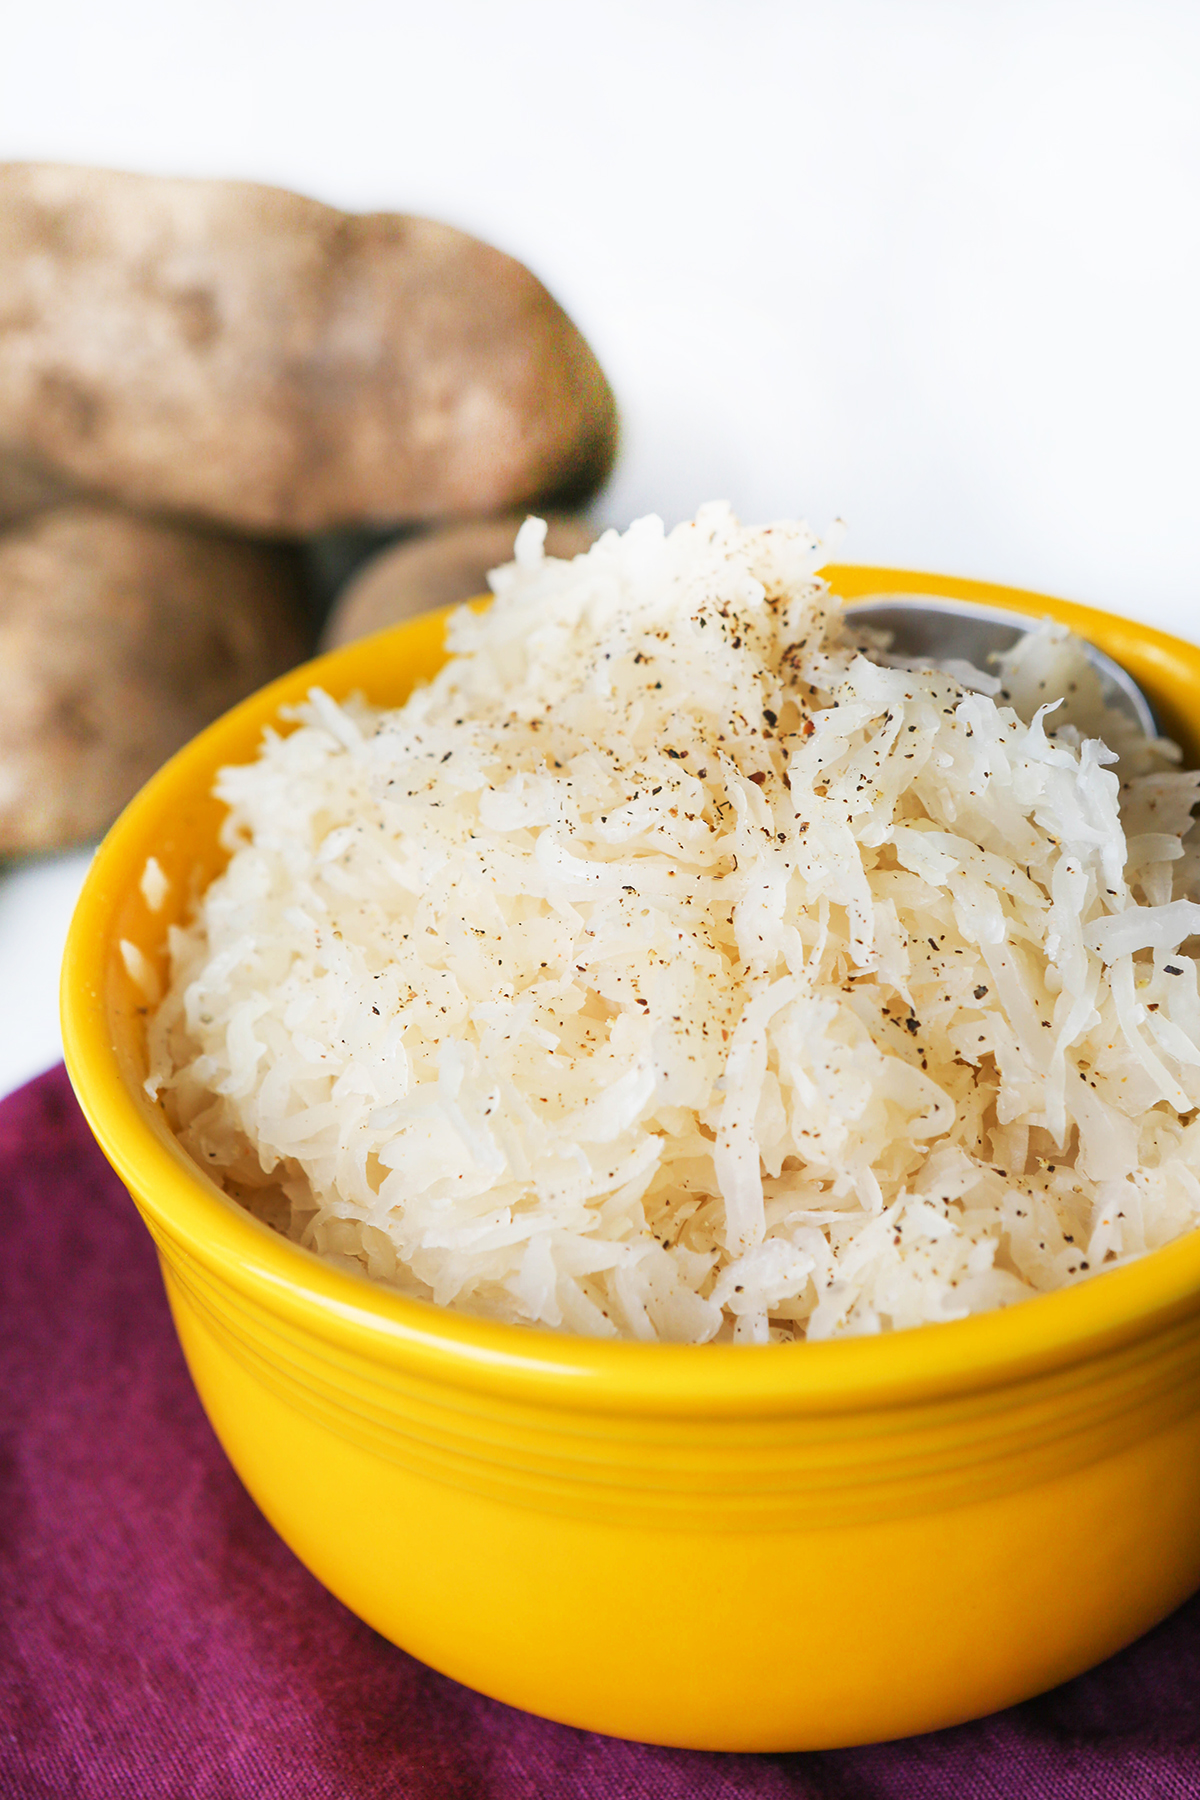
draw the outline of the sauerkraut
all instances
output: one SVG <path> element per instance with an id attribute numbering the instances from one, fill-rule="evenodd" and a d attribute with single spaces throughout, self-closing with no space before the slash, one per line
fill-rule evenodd
<path id="1" fill-rule="evenodd" d="M 718 505 L 670 533 L 649 518 L 567 563 L 543 557 L 541 523 L 528 520 L 485 614 L 461 609 L 449 623 L 450 661 L 398 711 L 314 692 L 266 736 L 256 762 L 220 773 L 229 863 L 170 941 L 171 983 L 151 1022 L 149 1082 L 191 1156 L 236 1198 L 304 1246 L 405 1293 L 494 1318 L 598 1335 L 693 1342 L 815 1339 L 949 1320 L 1092 1276 L 1192 1229 L 1200 1215 L 1200 1000 L 1189 938 L 1200 929 L 1190 831 L 1199 778 L 1172 768 L 1169 746 L 1125 742 L 1119 785 L 1112 752 L 1041 705 L 1013 706 L 1071 654 L 1059 631 L 997 672 L 898 666 L 879 643 L 862 647 L 818 574 L 823 548 L 801 524 L 749 529 Z"/>

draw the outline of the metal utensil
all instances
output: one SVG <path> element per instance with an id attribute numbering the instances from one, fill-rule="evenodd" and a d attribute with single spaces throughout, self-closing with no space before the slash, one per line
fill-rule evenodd
<path id="1" fill-rule="evenodd" d="M 964 660 L 985 673 L 995 669 L 991 657 L 1009 651 L 1024 636 L 1039 627 L 1039 619 L 1006 610 L 918 594 L 878 594 L 846 604 L 846 618 L 892 634 L 892 652 L 903 657 Z M 1126 669 L 1083 639 L 1084 651 L 1096 671 L 1106 705 L 1121 711 L 1148 736 L 1158 736 L 1158 727 L 1146 697 Z"/>

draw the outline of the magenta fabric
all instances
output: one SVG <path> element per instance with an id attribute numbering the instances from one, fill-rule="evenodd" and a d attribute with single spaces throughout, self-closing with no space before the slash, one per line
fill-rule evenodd
<path id="1" fill-rule="evenodd" d="M 900 1800 L 1135 1800 L 1200 1796 L 1200 1599 L 1191 1602 L 1136 1646 L 1050 1695 L 973 1725 L 899 1743 L 831 1753 L 759 1756 L 692 1753 L 628 1744 L 537 1720 L 462 1689 L 383 1641 L 324 1591 L 265 1524 L 220 1451 L 194 1395 L 174 1337 L 150 1243 L 128 1198 L 94 1147 L 60 1068 L 0 1104 L 0 1443 L 0 1795 L 34 1800 L 506 1800 Z"/>

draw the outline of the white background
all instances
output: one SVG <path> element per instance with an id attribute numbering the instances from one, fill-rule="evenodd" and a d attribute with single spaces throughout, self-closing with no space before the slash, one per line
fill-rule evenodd
<path id="1" fill-rule="evenodd" d="M 973 574 L 1085 599 L 1200 637 L 1200 4 L 897 0 L 611 0 L 433 0 L 426 3 L 115 0 L 44 0 L 6 12 L 0 74 L 0 156 L 103 163 L 153 172 L 253 177 L 295 187 L 345 206 L 429 213 L 474 231 L 527 261 L 572 312 L 609 370 L 625 419 L 622 461 L 596 512 L 607 523 L 658 510 L 672 523 L 709 497 L 729 497 L 747 519 L 787 515 L 848 522 L 842 557 Z M 61 937 L 85 859 L 76 855 L 0 877 L 0 1092 L 58 1056 L 53 989 Z"/>

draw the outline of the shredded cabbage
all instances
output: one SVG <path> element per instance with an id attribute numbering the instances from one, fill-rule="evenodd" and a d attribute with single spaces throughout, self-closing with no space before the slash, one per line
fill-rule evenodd
<path id="1" fill-rule="evenodd" d="M 1014 710 L 1020 684 L 1037 697 L 1037 665 L 1077 671 L 1060 630 L 1026 643 L 1002 690 L 962 669 L 903 666 L 854 640 L 818 572 L 823 548 L 802 525 L 749 529 L 715 505 L 668 535 L 650 518 L 567 563 L 542 556 L 543 525 L 527 521 L 486 614 L 456 613 L 445 668 L 395 712 L 312 692 L 248 765 L 220 773 L 229 863 L 170 941 L 172 979 L 150 1025 L 150 1089 L 196 1161 L 263 1218 L 336 1263 L 442 1305 L 578 1333 L 691 1342 L 814 1339 L 953 1319 L 1083 1278 L 1190 1230 L 1200 1216 L 1200 1028 L 1190 827 L 1200 778 L 1171 769 L 1169 746 L 1124 743 L 1120 790 L 1112 752 L 1041 703 Z"/>

